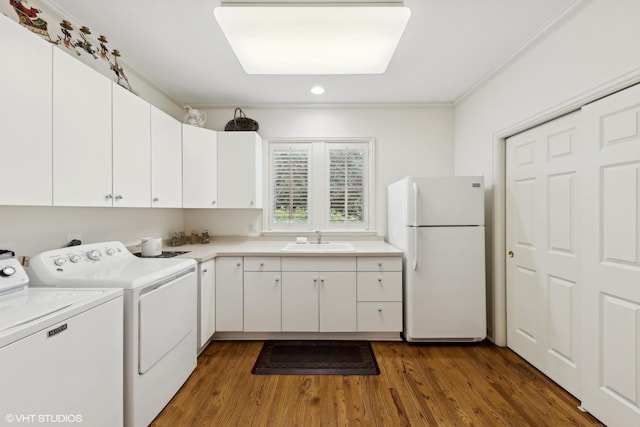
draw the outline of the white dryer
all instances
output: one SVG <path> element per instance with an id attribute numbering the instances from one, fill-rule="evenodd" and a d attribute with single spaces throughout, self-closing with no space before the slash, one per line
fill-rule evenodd
<path id="1" fill-rule="evenodd" d="M 122 288 L 124 292 L 124 424 L 128 427 L 148 426 L 180 388 L 196 367 L 197 351 L 196 335 L 197 325 L 197 286 L 196 263 L 193 259 L 139 258 L 130 253 L 122 243 L 116 241 L 81 245 L 44 252 L 32 258 L 28 270 L 33 286 Z"/>
<path id="2" fill-rule="evenodd" d="M 123 294 L 121 289 L 59 289 L 29 288 L 27 274 L 15 258 L 0 260 L 0 409 L 0 424 L 72 424 L 108 427 L 123 426 Z"/>

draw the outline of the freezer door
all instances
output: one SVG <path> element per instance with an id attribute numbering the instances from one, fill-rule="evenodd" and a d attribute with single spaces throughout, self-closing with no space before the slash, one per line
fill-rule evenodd
<path id="1" fill-rule="evenodd" d="M 408 225 L 444 226 L 467 225 L 484 225 L 484 188 L 482 176 L 463 176 L 459 177 L 411 177 L 407 179 L 407 217 Z"/>
<path id="2" fill-rule="evenodd" d="M 427 227 L 408 229 L 409 249 L 405 271 L 405 336 L 408 341 L 453 340 L 453 341 L 480 340 L 486 337 L 486 302 L 484 250 L 484 227 L 480 226 L 470 227 Z"/>

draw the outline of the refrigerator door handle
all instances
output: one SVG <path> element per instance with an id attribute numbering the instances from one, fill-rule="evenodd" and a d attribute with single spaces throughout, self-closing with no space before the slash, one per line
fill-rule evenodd
<path id="1" fill-rule="evenodd" d="M 414 218 L 413 225 L 416 226 L 418 225 L 418 185 L 414 180 L 413 185 L 413 191 L 414 201 L 413 199 L 414 205 Z"/>
<path id="2" fill-rule="evenodd" d="M 414 257 L 413 264 L 413 271 L 416 271 L 418 267 L 418 263 L 419 255 L 418 251 L 419 247 L 418 242 L 418 229 L 417 227 L 413 227 L 414 237 L 414 249 L 413 253 Z"/>

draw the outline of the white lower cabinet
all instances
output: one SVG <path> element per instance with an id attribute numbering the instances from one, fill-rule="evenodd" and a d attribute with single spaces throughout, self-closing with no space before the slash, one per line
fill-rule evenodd
<path id="1" fill-rule="evenodd" d="M 244 257 L 244 332 L 281 332 L 281 269 L 279 257 Z"/>
<path id="2" fill-rule="evenodd" d="M 402 286 L 402 257 L 394 257 L 377 258 L 372 257 L 358 257 L 357 271 L 357 328 L 358 332 L 401 332 L 403 327 Z"/>
<path id="3" fill-rule="evenodd" d="M 282 261 L 282 331 L 301 332 L 356 332 L 356 263 L 354 257 L 334 257 L 328 258 L 306 257 L 284 257 Z"/>
<path id="4" fill-rule="evenodd" d="M 216 328 L 216 308 L 215 281 L 216 277 L 215 270 L 216 265 L 214 260 L 209 260 L 199 264 L 198 301 L 199 301 L 198 312 L 198 350 L 200 350 L 209 340 L 215 332 Z"/>
<path id="5" fill-rule="evenodd" d="M 215 298 L 216 302 L 215 317 L 216 331 L 225 332 L 238 332 L 243 331 L 243 257 L 216 257 L 215 274 Z"/>
<path id="6" fill-rule="evenodd" d="M 300 332 L 317 332 L 319 329 L 319 314 L 318 273 L 314 272 L 282 272 L 282 331 L 289 332 L 293 331 Z"/>
<path id="7" fill-rule="evenodd" d="M 356 272 L 321 272 L 319 275 L 319 328 L 320 332 L 356 332 Z"/>
<path id="8" fill-rule="evenodd" d="M 384 257 L 377 259 L 370 257 L 338 256 L 324 257 L 304 256 L 298 257 L 248 256 L 244 257 L 217 257 L 215 268 L 215 332 L 310 332 L 333 333 L 356 332 L 400 332 L 402 328 L 402 257 Z"/>
<path id="9" fill-rule="evenodd" d="M 244 303 L 244 331 L 249 332 L 281 332 L 281 272 L 244 272 L 244 288 L 245 292 Z"/>

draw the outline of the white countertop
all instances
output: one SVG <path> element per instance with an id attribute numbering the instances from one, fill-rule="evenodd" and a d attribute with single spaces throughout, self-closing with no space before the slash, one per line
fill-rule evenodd
<path id="1" fill-rule="evenodd" d="M 298 257 L 302 256 L 311 257 L 395 256 L 403 256 L 403 251 L 381 240 L 348 241 L 353 245 L 355 252 L 298 252 L 282 251 L 283 247 L 293 240 L 263 240 L 235 238 L 217 238 L 208 244 L 191 244 L 173 247 L 165 244 L 162 250 L 169 251 L 190 251 L 176 258 L 191 258 L 200 263 L 219 256 L 277 256 Z"/>

